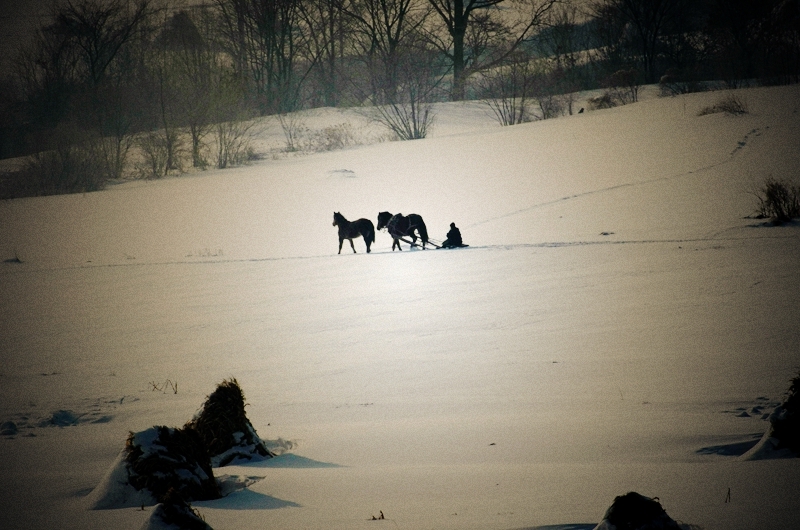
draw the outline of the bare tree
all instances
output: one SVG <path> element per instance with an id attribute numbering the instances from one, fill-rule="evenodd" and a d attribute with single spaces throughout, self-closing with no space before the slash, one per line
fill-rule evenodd
<path id="1" fill-rule="evenodd" d="M 547 15 L 558 0 L 428 0 L 438 16 L 445 35 L 433 31 L 430 35 L 441 51 L 449 57 L 452 67 L 453 79 L 452 100 L 460 100 L 465 98 L 466 79 L 472 74 L 498 65 L 536 30 L 544 25 Z M 473 50 L 468 48 L 470 30 L 472 30 Z M 509 9 L 502 10 L 497 7 L 502 4 Z"/>
<path id="2" fill-rule="evenodd" d="M 191 138 L 191 149 L 192 163 L 194 167 L 203 168 L 208 164 L 203 154 L 203 139 L 211 130 L 213 117 L 214 91 L 225 69 L 220 62 L 217 51 L 210 40 L 212 20 L 206 10 L 195 10 L 193 14 L 187 11 L 179 11 L 169 20 L 161 37 L 167 44 L 167 53 L 176 94 L 175 109 L 178 122 L 188 127 Z"/>
<path id="3" fill-rule="evenodd" d="M 638 57 L 642 64 L 641 68 L 645 75 L 645 83 L 658 82 L 657 61 L 659 54 L 662 50 L 664 37 L 675 28 L 676 23 L 689 5 L 689 0 L 598 0 L 591 5 L 591 10 L 596 19 L 603 21 L 603 26 L 609 28 L 614 27 L 616 35 L 609 34 L 607 44 L 611 46 L 621 45 L 630 47 L 629 57 Z"/>
<path id="4" fill-rule="evenodd" d="M 307 44 L 306 49 L 308 62 L 313 65 L 318 75 L 322 105 L 334 107 L 338 104 L 340 86 L 338 77 L 339 67 L 344 53 L 347 30 L 346 25 L 351 19 L 344 16 L 344 0 L 305 0 L 299 3 L 299 15 L 303 23 L 302 30 L 306 37 Z"/>
<path id="5" fill-rule="evenodd" d="M 81 152 L 95 159 L 91 181 L 74 180 L 75 190 L 98 189 L 107 179 L 121 177 L 129 147 L 135 112 L 130 87 L 131 73 L 128 67 L 132 44 L 138 41 L 152 12 L 149 0 L 82 0 L 53 3 L 50 22 L 38 30 L 31 46 L 22 51 L 16 62 L 16 75 L 28 112 L 28 128 L 38 142 L 32 150 L 56 149 L 60 154 Z M 78 166 L 64 163 L 64 171 Z M 77 160 L 72 154 L 70 160 Z M 58 186 L 63 191 L 71 191 Z"/>
<path id="6" fill-rule="evenodd" d="M 537 36 L 535 40 L 537 47 L 543 56 L 547 58 L 551 72 L 549 76 L 549 81 L 557 85 L 554 89 L 564 95 L 568 114 L 573 115 L 574 94 L 580 89 L 580 83 L 578 75 L 578 65 L 580 61 L 580 50 L 586 49 L 587 43 L 581 41 L 578 32 L 579 7 L 573 3 L 562 3 L 555 7 L 548 27 Z"/>
<path id="7" fill-rule="evenodd" d="M 41 112 L 47 115 L 51 124 L 67 118 L 67 113 L 72 113 L 71 118 L 98 118 L 99 93 L 115 61 L 120 55 L 124 47 L 136 37 L 138 28 L 143 24 L 151 13 L 149 0 L 128 1 L 124 0 L 82 0 L 77 3 L 70 2 L 53 4 L 52 22 L 38 30 L 31 47 L 24 49 L 16 62 L 16 74 L 26 92 L 26 99 L 36 105 L 42 105 Z"/>
<path id="8" fill-rule="evenodd" d="M 28 111 L 29 120 L 38 127 L 49 128 L 69 118 L 74 96 L 80 88 L 80 81 L 77 73 L 79 60 L 67 37 L 56 32 L 51 24 L 37 30 L 31 46 L 22 50 L 15 61 L 15 75 Z"/>
<path id="9" fill-rule="evenodd" d="M 182 171 L 183 140 L 180 129 L 186 120 L 182 110 L 183 97 L 181 73 L 178 67 L 180 54 L 175 52 L 176 47 L 171 37 L 170 25 L 172 20 L 167 11 L 162 11 L 161 31 L 147 51 L 144 60 L 145 74 L 149 82 L 147 86 L 147 102 L 143 110 L 150 115 L 150 122 L 154 125 L 148 133 L 141 138 L 139 144 L 147 159 L 147 176 L 158 179 L 171 171 Z"/>
<path id="10" fill-rule="evenodd" d="M 94 86 L 98 86 L 102 81 L 110 65 L 124 45 L 132 38 L 137 28 L 151 12 L 149 0 L 138 0 L 134 1 L 124 0 L 82 0 L 76 3 L 68 0 L 64 6 L 60 8 L 56 16 L 53 31 L 69 37 L 74 45 L 88 81 Z"/>
<path id="11" fill-rule="evenodd" d="M 361 0 L 348 3 L 346 14 L 353 19 L 353 44 L 362 61 L 366 64 L 370 83 L 370 97 L 375 104 L 382 104 L 395 99 L 398 87 L 402 56 L 419 33 L 420 28 L 426 21 L 430 11 L 426 4 L 416 0 Z"/>
<path id="12" fill-rule="evenodd" d="M 304 36 L 297 31 L 300 24 L 300 0 L 215 0 L 219 18 L 219 24 L 223 45 L 234 60 L 236 70 L 241 79 L 251 87 L 261 114 L 291 110 L 296 106 L 298 87 L 303 78 L 295 72 L 299 42 Z"/>

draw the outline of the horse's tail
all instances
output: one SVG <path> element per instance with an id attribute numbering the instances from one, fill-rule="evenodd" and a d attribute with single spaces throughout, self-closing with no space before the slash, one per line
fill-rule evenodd
<path id="1" fill-rule="evenodd" d="M 375 233 L 375 228 L 371 221 L 369 221 L 366 231 L 363 235 L 368 251 L 370 247 L 375 241 L 376 234 Z"/>
<path id="2" fill-rule="evenodd" d="M 417 226 L 420 236 L 424 244 L 427 244 L 429 240 L 428 235 L 427 229 L 422 217 L 418 217 L 419 223 Z"/>

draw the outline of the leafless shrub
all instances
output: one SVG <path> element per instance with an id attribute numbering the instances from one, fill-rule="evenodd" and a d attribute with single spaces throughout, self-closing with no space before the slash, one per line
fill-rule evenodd
<path id="1" fill-rule="evenodd" d="M 141 162 L 137 164 L 141 178 L 156 179 L 163 177 L 171 170 L 180 170 L 178 151 L 180 144 L 180 140 L 173 130 L 166 133 L 163 129 L 142 134 L 136 142 L 141 152 L 142 158 Z"/>
<path id="2" fill-rule="evenodd" d="M 530 113 L 528 109 L 528 103 L 524 98 L 510 97 L 498 97 L 492 98 L 484 99 L 484 103 L 489 107 L 501 126 L 506 126 L 524 123 L 531 121 Z"/>
<path id="3" fill-rule="evenodd" d="M 235 165 L 240 165 L 244 163 L 252 157 L 252 151 L 251 144 L 253 133 L 254 121 L 237 121 L 222 122 L 215 125 L 214 129 L 217 146 L 217 153 L 216 168 L 222 169 Z"/>
<path id="4" fill-rule="evenodd" d="M 401 140 L 424 139 L 433 126 L 435 115 L 432 102 L 443 78 L 440 60 L 435 52 L 420 45 L 416 52 L 404 54 L 399 61 L 397 69 L 398 79 L 404 80 L 386 95 L 384 104 L 372 107 L 372 118 Z"/>
<path id="5" fill-rule="evenodd" d="M 638 93 L 641 85 L 639 81 L 640 76 L 638 71 L 634 69 L 622 69 L 614 73 L 605 80 L 606 92 L 610 97 L 620 105 L 624 105 L 637 102 L 638 100 Z"/>
<path id="6" fill-rule="evenodd" d="M 729 94 L 713 105 L 705 107 L 698 112 L 698 116 L 703 116 L 716 113 L 726 113 L 732 115 L 740 115 L 747 114 L 749 111 L 746 103 L 734 94 Z"/>
<path id="7" fill-rule="evenodd" d="M 27 186 L 34 195 L 46 195 L 96 191 L 102 189 L 111 176 L 109 169 L 104 162 L 98 141 L 91 139 L 73 142 L 65 138 L 59 138 L 55 149 L 34 154 L 28 158 L 17 178 L 29 182 Z"/>
<path id="8" fill-rule="evenodd" d="M 528 110 L 529 103 L 524 96 L 516 97 L 512 95 L 501 95 L 496 97 L 488 97 L 483 99 L 484 103 L 488 106 L 502 127 L 531 121 L 530 111 Z"/>
<path id="9" fill-rule="evenodd" d="M 34 196 L 39 194 L 39 189 L 35 182 L 25 170 L 21 169 L 5 170 L 0 171 L 0 200 L 11 199 Z"/>
<path id="10" fill-rule="evenodd" d="M 342 123 L 330 126 L 310 134 L 306 142 L 306 149 L 313 152 L 330 151 L 342 149 L 359 144 L 357 140 L 352 127 L 349 123 Z"/>
<path id="11" fill-rule="evenodd" d="M 660 95 L 663 97 L 673 96 L 704 91 L 708 89 L 707 85 L 692 79 L 693 76 L 686 75 L 674 68 L 670 68 L 659 80 Z"/>
<path id="12" fill-rule="evenodd" d="M 550 119 L 565 115 L 568 104 L 567 103 L 567 96 L 556 94 L 548 94 L 537 97 L 541 114 L 541 119 Z"/>
<path id="13" fill-rule="evenodd" d="M 101 157 L 109 179 L 122 179 L 125 173 L 129 154 L 134 142 L 133 136 L 129 135 L 123 135 L 98 139 L 99 154 Z"/>
<path id="14" fill-rule="evenodd" d="M 639 81 L 639 72 L 634 69 L 623 69 L 614 73 L 604 80 L 603 84 L 606 88 L 602 94 L 589 99 L 588 104 L 590 110 L 594 110 L 605 109 L 637 102 L 639 90 L 641 85 Z"/>
<path id="15" fill-rule="evenodd" d="M 300 150 L 300 140 L 303 135 L 307 133 L 308 129 L 297 113 L 280 113 L 278 118 L 286 140 L 286 152 L 294 152 Z"/>
<path id="16" fill-rule="evenodd" d="M 433 111 L 432 105 L 420 99 L 412 99 L 405 103 L 395 103 L 374 107 L 376 120 L 390 130 L 399 140 L 406 140 L 421 139 L 426 137 L 433 124 L 435 115 Z"/>
<path id="17" fill-rule="evenodd" d="M 534 79 L 534 74 L 529 60 L 520 60 L 482 73 L 478 86 L 483 101 L 491 110 L 502 127 L 531 121 L 533 118 L 529 109 Z"/>
<path id="18" fill-rule="evenodd" d="M 771 177 L 767 179 L 762 187 L 754 193 L 759 201 L 758 212 L 758 217 L 771 219 L 776 224 L 780 224 L 791 220 L 800 217 L 800 185 L 795 185 L 785 181 L 780 181 Z"/>
<path id="19" fill-rule="evenodd" d="M 609 93 L 605 92 L 605 93 L 599 95 L 588 99 L 588 106 L 590 110 L 598 110 L 612 108 L 618 105 L 616 101 Z"/>

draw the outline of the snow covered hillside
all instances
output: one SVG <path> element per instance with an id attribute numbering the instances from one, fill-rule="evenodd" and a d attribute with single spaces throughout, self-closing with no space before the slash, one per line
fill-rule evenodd
<path id="1" fill-rule="evenodd" d="M 598 523 L 615 496 L 631 491 L 658 498 L 672 518 L 708 529 L 790 528 L 800 517 L 799 459 L 741 461 L 736 457 L 757 442 L 768 426 L 762 417 L 778 404 L 800 365 L 800 225 L 775 226 L 751 217 L 758 203 L 752 193 L 769 177 L 800 179 L 800 86 L 738 90 L 750 113 L 697 115 L 725 95 L 719 91 L 644 102 L 501 129 L 478 103 L 441 105 L 432 138 L 410 142 L 388 142 L 311 155 L 270 157 L 245 167 L 153 181 L 130 181 L 97 193 L 0 201 L 0 424 L 0 526 L 4 528 L 141 528 L 153 506 L 90 510 L 93 493 L 115 461 L 130 431 L 186 424 L 219 382 L 235 376 L 246 394 L 248 418 L 278 458 L 213 470 L 231 484 L 248 485 L 219 500 L 192 503 L 214 529 L 509 529 Z M 432 237 L 441 240 L 455 221 L 469 249 L 391 252 L 391 237 L 380 231 L 369 255 L 361 239 L 339 250 L 333 212 L 376 220 L 379 211 L 422 214 Z M 305 124 L 346 122 L 365 127 L 357 113 L 326 109 L 308 112 Z M 263 145 L 275 143 L 275 124 L 264 127 Z"/>

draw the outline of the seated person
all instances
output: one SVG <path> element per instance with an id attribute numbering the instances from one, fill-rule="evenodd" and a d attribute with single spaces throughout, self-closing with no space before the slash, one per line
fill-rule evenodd
<path id="1" fill-rule="evenodd" d="M 459 247 L 463 245 L 461 234 L 459 230 L 454 223 L 450 223 L 450 230 L 447 234 L 447 239 L 442 243 L 441 247 L 446 248 Z"/>

